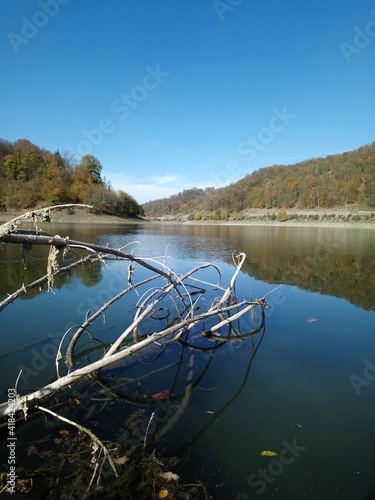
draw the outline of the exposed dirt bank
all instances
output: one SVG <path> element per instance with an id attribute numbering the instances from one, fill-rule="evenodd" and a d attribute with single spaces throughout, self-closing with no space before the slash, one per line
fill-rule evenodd
<path id="1" fill-rule="evenodd" d="M 236 218 L 228 218 L 223 220 L 211 219 L 207 216 L 198 218 L 183 214 L 175 216 L 165 216 L 152 219 L 152 222 L 164 223 L 226 225 L 239 225 L 294 226 L 310 226 L 349 227 L 364 227 L 375 228 L 375 211 L 367 211 L 348 209 L 318 210 L 292 210 L 282 213 L 276 210 L 256 210 L 252 209 L 241 212 Z"/>
<path id="2" fill-rule="evenodd" d="M 117 224 L 162 223 L 171 224 L 176 223 L 190 225 L 226 225 L 249 226 L 302 226 L 357 227 L 363 227 L 375 229 L 375 209 L 373 212 L 367 211 L 338 209 L 334 210 L 299 210 L 287 211 L 287 220 L 278 220 L 278 211 L 262 211 L 250 210 L 242 212 L 240 217 L 236 219 L 219 220 L 211 219 L 191 219 L 186 215 L 168 216 L 146 219 L 139 217 L 120 217 L 103 214 L 94 214 L 85 209 L 75 209 L 73 210 L 57 210 L 51 212 L 51 222 L 56 223 L 93 224 L 103 224 L 108 225 Z M 0 224 L 7 222 L 28 211 L 14 211 L 0 212 Z"/>
<path id="3" fill-rule="evenodd" d="M 53 223 L 67 223 L 90 224 L 121 224 L 148 223 L 145 219 L 137 217 L 120 217 L 104 214 L 94 214 L 85 209 L 75 209 L 73 210 L 68 209 L 64 210 L 50 211 L 51 221 Z M 7 222 L 29 211 L 28 209 L 23 211 L 12 211 L 0 212 L 0 224 Z"/>

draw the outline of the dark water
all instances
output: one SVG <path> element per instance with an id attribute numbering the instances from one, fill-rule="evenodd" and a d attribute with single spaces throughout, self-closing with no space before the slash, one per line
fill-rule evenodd
<path id="1" fill-rule="evenodd" d="M 203 481 L 213 499 L 373 499 L 375 479 L 375 231 L 360 228 L 234 227 L 227 226 L 147 225 L 114 227 L 58 225 L 46 228 L 50 233 L 117 247 L 129 244 L 137 256 L 153 258 L 181 273 L 209 260 L 221 267 L 223 287 L 227 285 L 234 270 L 231 255 L 234 250 L 246 252 L 247 259 L 236 285 L 237 298 L 259 298 L 282 284 L 267 297 L 268 305 L 263 326 L 261 316 L 245 318 L 241 333 L 259 328 L 259 332 L 240 341 L 221 344 L 204 341 L 193 331 L 188 342 L 155 347 L 100 373 L 99 379 L 86 385 L 77 396 L 83 402 L 64 414 L 89 427 L 103 440 L 128 442 L 146 437 L 161 457 L 177 456 L 181 459 L 175 468 L 184 483 Z M 101 306 L 126 283 L 126 266 L 121 262 L 110 262 L 107 266 L 97 262 L 59 279 L 53 292 L 34 291 L 0 312 L 2 389 L 5 401 L 7 388 L 12 386 L 22 367 L 19 390 L 22 395 L 55 379 L 54 363 L 58 341 L 69 327 L 82 322 L 88 309 Z M 45 272 L 46 249 L 34 249 L 28 254 L 26 271 L 16 247 L 5 244 L 0 253 L 1 278 L 0 289 L 2 298 Z M 138 298 L 134 295 L 117 302 L 106 315 L 90 328 L 91 334 L 106 344 L 114 341 L 130 322 Z M 39 443 L 46 431 L 39 420 L 19 428 L 19 466 L 31 469 L 41 458 L 25 452 L 33 441 Z M 77 367 L 102 355 L 97 342 L 87 337 L 78 348 Z M 200 278 L 216 280 L 216 274 L 212 269 L 202 272 Z M 155 401 L 150 395 L 166 390 L 167 400 Z M 264 449 L 279 453 L 273 457 L 261 456 Z M 156 319 L 141 327 L 154 331 Z M 146 273 L 137 266 L 135 276 L 140 280 Z M 202 297 L 202 306 L 209 303 L 212 297 Z M 132 419 L 137 422 L 135 430 L 128 422 Z"/>

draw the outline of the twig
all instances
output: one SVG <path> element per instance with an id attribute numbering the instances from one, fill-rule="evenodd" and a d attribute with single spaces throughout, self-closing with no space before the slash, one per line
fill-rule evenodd
<path id="1" fill-rule="evenodd" d="M 149 428 L 150 425 L 154 417 L 155 413 L 156 412 L 152 412 L 152 413 L 147 426 L 145 435 L 144 440 L 144 450 L 146 447 L 146 441 Z"/>
<path id="2" fill-rule="evenodd" d="M 230 283 L 227 289 L 221 298 L 213 307 L 213 309 L 219 309 L 230 297 L 234 288 L 235 282 L 244 262 L 246 258 L 246 254 L 242 252 L 241 252 L 237 254 L 237 260 L 238 260 L 237 264 L 235 263 L 234 258 L 234 254 L 232 255 L 233 261 L 236 265 L 236 270 L 234 274 L 231 279 Z"/>
<path id="3" fill-rule="evenodd" d="M 118 475 L 117 470 L 108 450 L 99 438 L 94 434 L 93 434 L 91 430 L 81 425 L 58 414 L 42 406 L 38 405 L 37 404 L 36 408 L 42 411 L 50 414 L 62 421 L 74 426 L 82 432 L 90 436 L 91 439 L 103 450 L 104 454 L 108 461 L 117 479 Z"/>

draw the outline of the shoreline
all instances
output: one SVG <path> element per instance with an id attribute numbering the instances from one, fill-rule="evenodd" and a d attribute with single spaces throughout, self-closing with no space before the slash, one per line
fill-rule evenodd
<path id="1" fill-rule="evenodd" d="M 115 225 L 138 224 L 155 224 L 204 225 L 231 226 L 254 226 L 287 227 L 327 227 L 331 228 L 338 227 L 358 228 L 375 229 L 375 221 L 373 217 L 370 221 L 362 220 L 326 220 L 327 212 L 319 211 L 293 211 L 294 217 L 283 221 L 277 220 L 276 212 L 266 212 L 248 213 L 243 219 L 211 220 L 190 220 L 185 216 L 166 216 L 154 219 L 150 218 L 134 217 L 121 217 L 104 214 L 96 214 L 90 213 L 84 209 L 80 209 L 75 211 L 64 210 L 51 212 L 51 224 L 96 224 Z M 342 218 L 355 216 L 360 217 L 366 215 L 373 215 L 375 212 L 368 212 L 358 211 L 354 213 L 348 210 L 337 210 L 335 211 L 330 211 L 329 215 Z M 0 212 L 0 225 L 5 223 L 27 212 L 27 210 L 23 211 L 5 212 Z M 315 217 L 313 219 L 297 220 L 302 217 Z M 32 222 L 29 220 L 24 220 L 21 224 Z"/>
<path id="2" fill-rule="evenodd" d="M 333 222 L 326 221 L 322 222 L 316 221 L 287 221 L 283 222 L 275 221 L 253 221 L 249 220 L 235 221 L 217 221 L 213 220 L 207 221 L 200 221 L 157 220 L 149 222 L 153 224 L 170 225 L 192 225 L 190 226 L 198 225 L 203 226 L 207 225 L 222 226 L 233 226 L 266 227 L 316 227 L 339 228 L 358 228 L 375 229 L 375 223 L 359 222 Z"/>
<path id="3" fill-rule="evenodd" d="M 363 210 L 351 208 L 338 208 L 328 210 L 320 209 L 288 209 L 290 210 L 278 209 L 261 210 L 255 209 L 246 209 L 239 213 L 234 217 L 228 216 L 222 219 L 210 219 L 210 214 L 201 214 L 197 212 L 194 214 L 166 215 L 149 219 L 155 223 L 171 223 L 199 225 L 246 226 L 299 227 L 357 227 L 375 229 L 375 210 Z"/>
<path id="4" fill-rule="evenodd" d="M 75 211 L 69 210 L 51 211 L 50 215 L 52 224 L 107 224 L 111 225 L 148 223 L 149 221 L 143 218 L 133 217 L 122 217 L 106 214 L 98 214 L 90 213 L 84 209 L 76 209 Z M 0 225 L 8 222 L 28 212 L 32 212 L 32 210 L 27 210 L 23 211 L 5 212 L 0 212 Z M 26 219 L 20 223 L 30 222 L 30 219 Z"/>

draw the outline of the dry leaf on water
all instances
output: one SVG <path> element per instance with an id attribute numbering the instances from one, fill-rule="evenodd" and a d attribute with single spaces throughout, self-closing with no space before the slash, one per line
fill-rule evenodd
<path id="1" fill-rule="evenodd" d="M 261 452 L 261 455 L 264 456 L 272 457 L 274 456 L 278 456 L 278 453 L 271 451 L 265 450 Z"/>
<path id="2" fill-rule="evenodd" d="M 307 324 L 308 323 L 312 323 L 317 321 L 317 319 L 313 317 L 310 317 L 306 319 Z"/>
<path id="3" fill-rule="evenodd" d="M 163 390 L 165 391 L 158 392 L 151 395 L 151 398 L 157 400 L 165 400 L 167 398 L 168 392 L 167 390 Z"/>
<path id="4" fill-rule="evenodd" d="M 28 493 L 31 491 L 33 484 L 32 478 L 27 478 L 29 479 L 17 479 L 16 483 L 16 487 L 18 492 L 23 494 Z"/>

